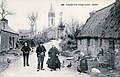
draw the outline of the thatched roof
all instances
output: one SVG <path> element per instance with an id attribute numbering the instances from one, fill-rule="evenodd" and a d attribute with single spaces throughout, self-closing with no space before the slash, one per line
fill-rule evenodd
<path id="1" fill-rule="evenodd" d="M 116 0 L 114 7 L 112 8 L 110 13 L 108 17 L 106 19 L 105 23 L 102 25 L 107 29 L 103 32 L 105 32 L 104 37 L 111 37 L 116 38 L 120 38 L 120 0 Z"/>
<path id="2" fill-rule="evenodd" d="M 105 31 L 111 31 L 112 28 L 105 28 L 110 26 L 109 25 L 111 22 L 111 25 L 114 25 L 112 23 L 114 23 L 110 21 L 110 19 L 114 19 L 110 16 L 112 12 L 113 7 L 114 9 L 116 5 L 114 2 L 113 4 L 112 4 L 97 11 L 90 13 L 91 16 L 88 18 L 83 28 L 79 33 L 77 36 L 78 38 L 83 37 L 103 37 L 107 38 L 111 36 L 112 35 L 108 36 L 110 34 Z M 108 20 L 109 22 L 107 22 Z M 116 22 L 115 20 L 114 22 Z"/>

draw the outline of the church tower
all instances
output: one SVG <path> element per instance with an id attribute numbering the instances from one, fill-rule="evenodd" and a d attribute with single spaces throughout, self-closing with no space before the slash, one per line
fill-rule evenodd
<path id="1" fill-rule="evenodd" d="M 51 5 L 50 10 L 48 14 L 48 27 L 55 27 L 55 12 L 53 11 L 52 4 Z"/>

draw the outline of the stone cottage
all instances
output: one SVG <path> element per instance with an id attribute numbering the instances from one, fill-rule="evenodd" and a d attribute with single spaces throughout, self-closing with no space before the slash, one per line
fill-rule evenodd
<path id="1" fill-rule="evenodd" d="M 0 22 L 0 52 L 5 51 L 12 49 L 16 47 L 16 43 L 19 39 L 19 34 L 14 31 L 13 29 L 8 26 L 8 20 L 4 19 L 1 19 Z"/>
<path id="2" fill-rule="evenodd" d="M 98 52 L 99 54 L 99 49 L 102 48 L 106 51 L 108 51 L 111 47 L 111 49 L 115 50 L 115 45 L 118 45 L 119 44 L 120 36 L 120 8 L 119 10 L 120 5 L 120 1 L 118 0 L 116 0 L 116 2 L 112 4 L 97 11 L 92 12 L 91 11 L 90 16 L 87 20 L 84 26 L 77 36 L 77 45 L 80 50 L 81 51 L 85 53 L 86 55 L 90 54 L 94 57 L 97 57 Z"/>

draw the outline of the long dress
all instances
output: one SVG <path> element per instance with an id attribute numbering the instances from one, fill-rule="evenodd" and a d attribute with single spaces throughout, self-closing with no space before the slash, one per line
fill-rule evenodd
<path id="1" fill-rule="evenodd" d="M 80 63 L 77 68 L 78 71 L 80 72 L 84 72 L 88 70 L 88 67 L 87 60 L 84 56 L 80 61 Z"/>
<path id="2" fill-rule="evenodd" d="M 48 66 L 48 68 L 56 70 L 58 67 L 60 69 L 61 64 L 59 59 L 57 55 L 60 53 L 58 49 L 56 47 L 52 47 L 49 51 L 48 54 L 50 58 L 49 58 L 47 62 Z"/>

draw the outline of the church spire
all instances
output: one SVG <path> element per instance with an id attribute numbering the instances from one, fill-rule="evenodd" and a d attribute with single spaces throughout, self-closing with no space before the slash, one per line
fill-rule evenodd
<path id="1" fill-rule="evenodd" d="M 48 26 L 51 27 L 55 26 L 55 12 L 53 10 L 52 4 L 51 2 L 50 11 L 48 13 Z"/>
<path id="2" fill-rule="evenodd" d="M 51 4 L 50 11 L 53 11 L 52 2 Z"/>

